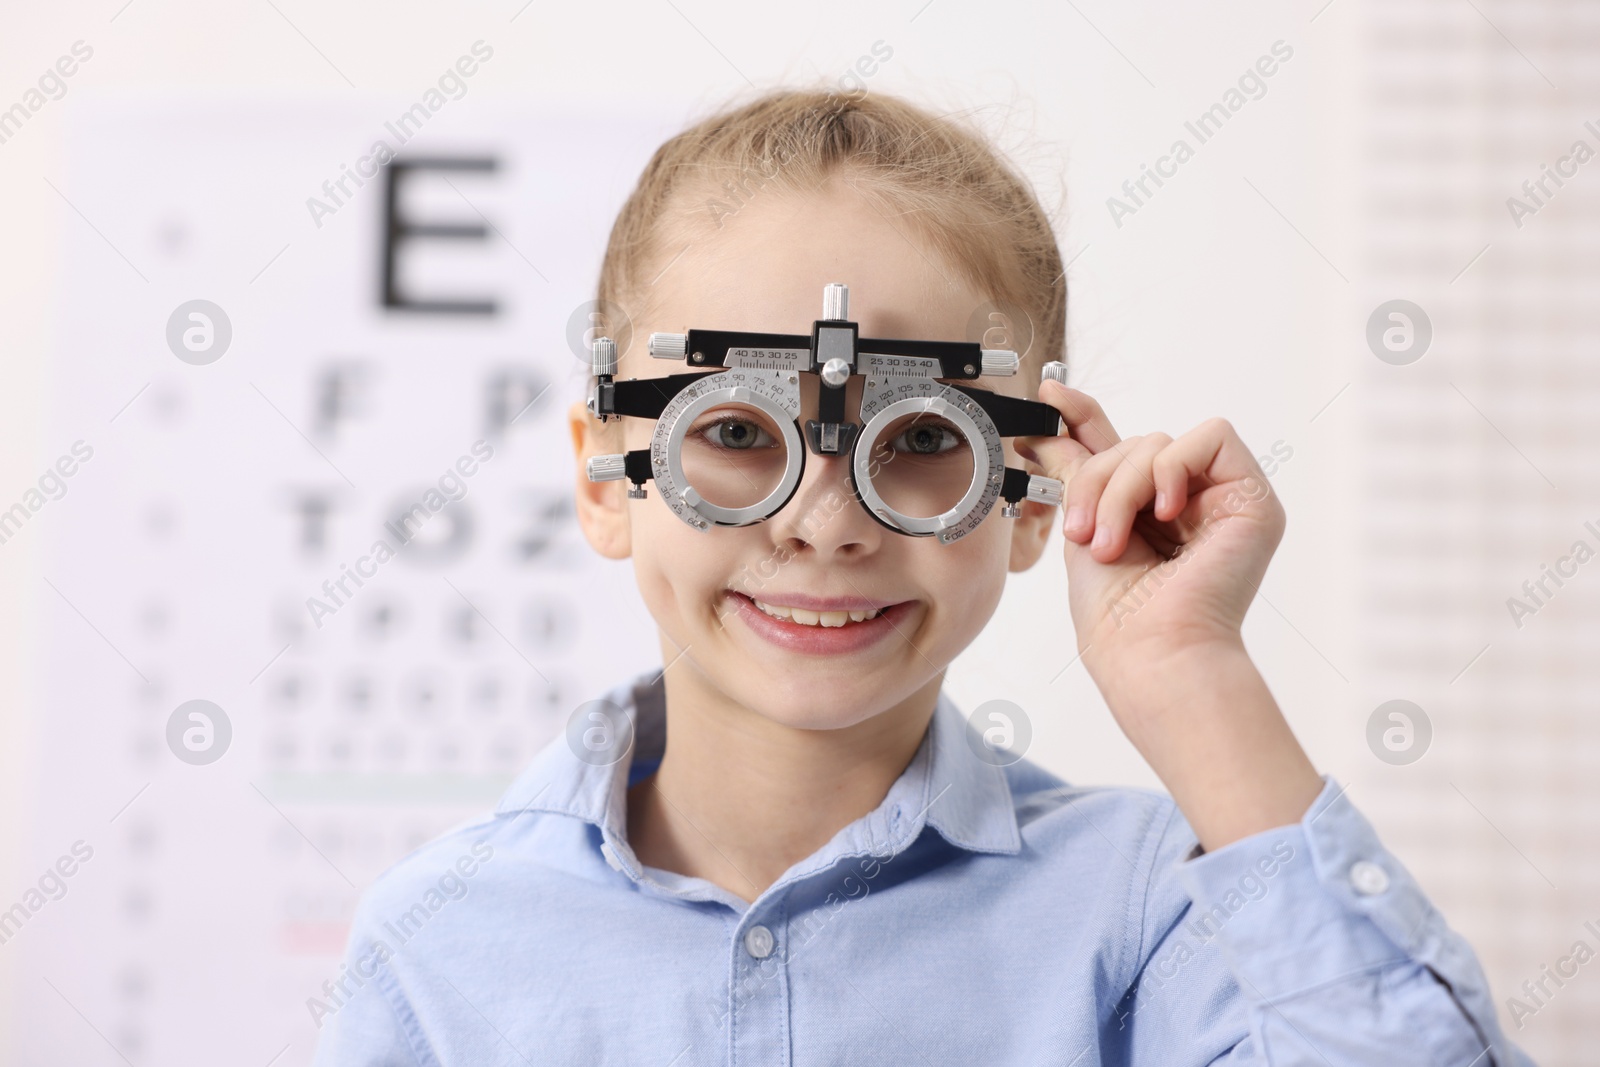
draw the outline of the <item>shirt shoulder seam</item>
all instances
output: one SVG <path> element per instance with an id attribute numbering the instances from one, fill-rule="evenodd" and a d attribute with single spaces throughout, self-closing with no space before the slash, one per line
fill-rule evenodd
<path id="1" fill-rule="evenodd" d="M 399 989 L 387 960 L 377 970 L 373 980 L 391 1013 L 411 1055 L 412 1060 L 420 1067 L 441 1067 L 421 1030 L 421 1026 L 403 993 Z"/>

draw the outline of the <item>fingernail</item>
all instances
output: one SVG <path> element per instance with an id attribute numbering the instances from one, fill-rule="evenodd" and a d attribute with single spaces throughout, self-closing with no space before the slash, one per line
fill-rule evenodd
<path id="1" fill-rule="evenodd" d="M 1091 548 L 1097 548 L 1105 546 L 1111 541 L 1112 535 L 1111 529 L 1106 525 L 1101 525 L 1096 531 L 1091 544 Z"/>
<path id="2" fill-rule="evenodd" d="M 1158 490 L 1155 497 L 1154 508 L 1157 514 L 1164 510 L 1166 502 L 1166 492 Z"/>
<path id="3" fill-rule="evenodd" d="M 1081 506 L 1073 506 L 1068 509 L 1065 521 L 1065 528 L 1067 532 L 1074 533 L 1081 531 L 1087 526 L 1088 516 L 1087 510 Z"/>

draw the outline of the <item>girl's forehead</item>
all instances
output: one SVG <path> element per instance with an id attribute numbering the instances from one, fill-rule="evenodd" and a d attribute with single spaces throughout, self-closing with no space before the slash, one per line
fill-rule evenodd
<path id="1" fill-rule="evenodd" d="M 869 334 L 949 319 L 960 326 L 981 301 L 958 271 L 943 259 L 906 217 L 892 218 L 886 209 L 845 185 L 812 193 L 763 189 L 718 226 L 689 227 L 661 247 L 662 270 L 655 283 L 654 304 L 669 318 L 690 314 L 718 317 L 733 324 L 725 328 L 776 331 L 806 331 L 821 312 L 821 294 L 826 283 L 841 282 L 850 287 L 850 316 Z"/>
<path id="2" fill-rule="evenodd" d="M 810 334 L 813 322 L 823 316 L 822 293 L 825 284 L 836 282 L 850 286 L 848 318 L 858 324 L 861 336 L 964 341 L 972 314 L 984 301 L 964 284 L 949 284 L 937 275 L 931 278 L 863 261 L 796 265 L 790 268 L 754 269 L 742 274 L 713 275 L 687 271 L 670 286 L 663 283 L 651 302 L 648 329 L 676 332 L 694 328 L 777 333 Z"/>

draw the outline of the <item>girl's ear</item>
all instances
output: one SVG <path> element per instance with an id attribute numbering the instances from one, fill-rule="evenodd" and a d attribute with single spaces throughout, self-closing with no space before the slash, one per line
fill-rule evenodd
<path id="1" fill-rule="evenodd" d="M 1011 553 L 1008 568 L 1012 572 L 1023 572 L 1035 565 L 1042 556 L 1060 508 L 1033 501 L 1020 501 L 1021 512 L 1016 519 L 1001 519 L 1012 525 Z"/>
<path id="2" fill-rule="evenodd" d="M 586 463 L 589 457 L 619 451 L 622 440 L 620 423 L 612 433 L 605 432 L 610 428 L 591 415 L 583 401 L 579 399 L 569 409 L 569 425 L 576 457 L 576 477 L 575 502 L 578 521 L 590 545 L 604 558 L 620 560 L 631 556 L 631 527 L 627 508 L 626 481 L 592 482 L 587 477 Z"/>

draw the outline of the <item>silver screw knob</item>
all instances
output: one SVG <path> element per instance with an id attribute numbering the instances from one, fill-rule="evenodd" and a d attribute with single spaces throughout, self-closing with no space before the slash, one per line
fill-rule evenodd
<path id="1" fill-rule="evenodd" d="M 834 321 L 843 321 L 848 320 L 848 286 L 840 283 L 830 283 L 825 286 L 822 319 Z"/>
<path id="2" fill-rule="evenodd" d="M 591 373 L 595 375 L 616 375 L 618 362 L 615 340 L 605 337 L 594 338 L 591 347 Z"/>
<path id="3" fill-rule="evenodd" d="M 1031 475 L 1024 498 L 1054 507 L 1062 504 L 1064 485 L 1060 480 L 1039 475 Z"/>
<path id="4" fill-rule="evenodd" d="M 821 380 L 828 385 L 834 387 L 844 384 L 850 376 L 851 370 L 850 364 L 842 358 L 834 357 L 826 361 L 820 373 Z"/>
<path id="5" fill-rule="evenodd" d="M 1016 375 L 1020 369 L 1020 355 L 1012 350 L 993 350 L 983 349 L 981 353 L 981 373 L 986 376 L 1007 377 Z"/>
<path id="6" fill-rule="evenodd" d="M 1044 364 L 1042 368 L 1042 378 L 1055 380 L 1063 385 L 1067 385 L 1067 367 L 1065 363 L 1058 361 L 1051 361 Z"/>
<path id="7" fill-rule="evenodd" d="M 586 462 L 586 471 L 588 479 L 593 482 L 602 482 L 622 479 L 626 477 L 626 456 L 622 454 L 603 454 L 589 457 Z"/>
<path id="8" fill-rule="evenodd" d="M 687 335 L 657 332 L 651 334 L 648 341 L 648 350 L 651 357 L 663 359 L 683 359 L 687 353 Z"/>

